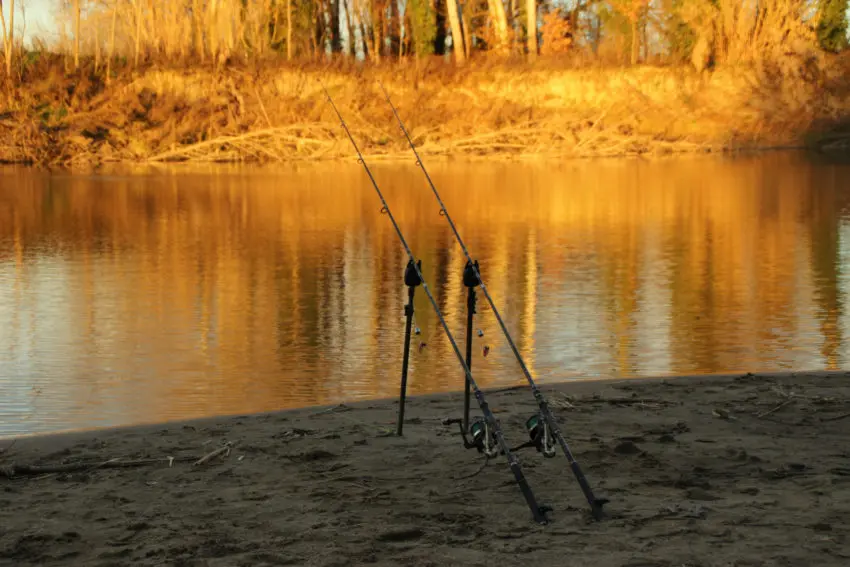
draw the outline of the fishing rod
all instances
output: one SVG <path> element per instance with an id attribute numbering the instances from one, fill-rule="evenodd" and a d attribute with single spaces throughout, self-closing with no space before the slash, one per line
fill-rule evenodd
<path id="1" fill-rule="evenodd" d="M 419 266 L 379 187 L 370 170 L 346 123 L 324 84 L 322 83 L 322 88 L 330 104 L 337 116 L 358 157 L 358 161 L 364 168 L 382 204 L 381 212 L 388 216 L 409 260 L 408 266 L 412 266 L 444 330 L 472 388 L 476 399 L 484 416 L 484 435 L 488 443 L 491 436 L 496 442 L 500 450 L 506 457 L 510 468 L 532 514 L 535 521 L 540 524 L 547 524 L 546 512 L 551 509 L 546 506 L 539 506 L 516 457 L 510 450 L 502 432 L 501 428 L 484 397 L 483 392 L 479 389 L 435 300 L 426 282 Z"/>
<path id="2" fill-rule="evenodd" d="M 440 215 L 445 217 L 451 228 L 467 260 L 467 269 L 471 269 L 501 328 L 511 349 L 517 360 L 530 386 L 544 422 L 544 435 L 548 432 L 554 437 L 564 453 L 586 499 L 591 508 L 592 516 L 598 520 L 603 518 L 602 506 L 609 500 L 595 497 L 589 484 L 578 462 L 573 455 L 563 436 L 544 396 L 537 386 L 510 334 L 481 276 L 477 262 L 474 262 L 443 202 L 396 108 L 383 84 L 379 80 L 379 85 L 416 159 L 416 164 L 423 173 L 440 206 Z"/>

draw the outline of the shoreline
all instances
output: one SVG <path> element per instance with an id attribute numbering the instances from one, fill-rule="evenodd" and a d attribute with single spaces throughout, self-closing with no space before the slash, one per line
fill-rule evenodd
<path id="1" fill-rule="evenodd" d="M 547 527 L 534 524 L 502 456 L 486 461 L 474 451 L 464 450 L 455 426 L 444 426 L 441 419 L 461 415 L 462 392 L 408 398 L 404 438 L 394 436 L 395 400 L 376 400 L 244 416 L 224 417 L 18 438 L 14 445 L 0 444 L 0 473 L 15 465 L 92 464 L 79 471 L 0 477 L 0 560 L 19 565 L 53 564 L 216 565 L 484 565 L 561 564 L 566 553 L 574 565 L 623 566 L 844 565 L 850 557 L 850 454 L 845 447 L 850 428 L 850 371 L 801 371 L 620 379 L 592 379 L 541 386 L 570 445 L 597 496 L 609 498 L 606 520 L 594 523 L 563 455 L 545 460 L 532 449 L 516 453 L 539 502 L 553 507 Z M 525 441 L 524 419 L 535 412 L 534 399 L 519 387 L 484 391 L 512 446 Z M 192 464 L 226 442 L 233 444 L 230 453 Z M 114 459 L 141 459 L 142 467 L 111 469 Z"/>
<path id="2" fill-rule="evenodd" d="M 492 152 L 482 155 L 466 153 L 457 154 L 417 150 L 423 158 L 438 164 L 453 163 L 495 163 L 499 162 L 528 163 L 562 160 L 566 162 L 583 160 L 664 159 L 711 156 L 722 157 L 757 156 L 761 154 L 788 152 L 798 152 L 829 156 L 845 155 L 847 151 L 825 149 L 816 144 L 766 144 L 768 145 L 727 146 L 704 148 L 669 148 L 659 152 L 651 151 L 636 151 L 620 153 L 572 153 L 568 151 L 544 152 L 521 154 L 506 152 Z M 336 163 L 357 163 L 358 159 L 352 148 L 349 156 L 344 151 L 337 155 L 308 158 L 289 157 L 278 160 L 255 160 L 240 158 L 224 160 L 113 160 L 78 163 L 46 164 L 30 161 L 6 161 L 0 158 L 0 167 L 23 167 L 53 171 L 96 173 L 114 167 L 169 167 L 248 166 L 255 167 L 309 165 L 324 165 Z M 414 160 L 410 151 L 400 150 L 392 153 L 363 153 L 363 158 L 369 163 L 396 165 Z"/>
<path id="3" fill-rule="evenodd" d="M 206 426 L 224 419 L 252 419 L 285 417 L 290 413 L 295 414 L 307 411 L 326 411 L 342 405 L 353 408 L 366 407 L 378 404 L 390 404 L 397 405 L 398 396 L 383 398 L 375 398 L 352 401 L 344 401 L 333 404 L 306 406 L 263 412 L 218 414 L 187 419 L 132 423 L 123 425 L 68 429 L 7 436 L 0 436 L 0 449 L 7 443 L 21 439 L 39 439 L 44 438 L 48 443 L 50 439 L 65 437 L 84 437 L 101 433 L 119 433 L 159 429 L 163 427 Z M 601 377 L 579 377 L 556 382 L 536 384 L 546 397 L 548 392 L 561 392 L 566 389 L 575 390 L 579 393 L 598 384 L 610 384 L 655 383 L 661 381 L 699 381 L 705 379 L 727 380 L 746 376 L 763 377 L 767 376 L 788 379 L 801 375 L 824 377 L 841 377 L 850 376 L 850 369 L 845 371 L 837 370 L 804 370 L 780 372 L 729 372 L 698 374 L 674 374 L 617 378 Z M 407 402 L 418 400 L 422 402 L 461 395 L 463 390 L 450 390 L 452 391 L 407 396 Z M 530 397 L 530 387 L 525 382 L 512 386 L 506 386 L 481 389 L 485 397 L 499 393 L 527 390 Z M 473 396 L 471 410 L 476 411 L 478 407 Z"/>
<path id="4" fill-rule="evenodd" d="M 358 158 L 353 154 L 312 160 L 296 159 L 272 162 L 230 161 L 114 161 L 91 164 L 64 166 L 49 166 L 33 163 L 0 161 L 0 169 L 13 170 L 17 168 L 38 171 L 56 175 L 99 175 L 161 173 L 165 174 L 200 173 L 228 174 L 273 173 L 281 168 L 324 167 L 334 167 L 338 165 L 358 165 Z M 775 153 L 787 153 L 834 159 L 848 155 L 842 151 L 823 150 L 815 146 L 801 144 L 797 145 L 772 145 L 761 147 L 733 147 L 710 151 L 687 150 L 678 152 L 608 155 L 531 154 L 523 156 L 495 153 L 484 155 L 419 154 L 426 160 L 425 167 L 466 165 L 475 166 L 493 164 L 543 165 L 557 158 L 561 167 L 572 162 L 586 161 L 661 160 L 754 158 Z M 412 152 L 389 154 L 362 154 L 369 167 L 389 166 L 394 167 L 414 163 Z"/>

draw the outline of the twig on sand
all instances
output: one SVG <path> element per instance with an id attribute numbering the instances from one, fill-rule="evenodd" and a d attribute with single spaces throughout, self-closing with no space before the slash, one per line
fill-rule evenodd
<path id="1" fill-rule="evenodd" d="M 94 463 L 88 462 L 79 462 L 54 465 L 20 465 L 14 464 L 7 466 L 0 467 L 0 475 L 11 479 L 16 476 L 31 475 L 39 475 L 85 471 L 103 468 L 130 468 L 166 462 L 170 464 L 175 461 L 186 461 L 195 460 L 195 457 L 168 457 L 164 458 L 128 460 L 113 459 L 103 462 Z"/>
<path id="2" fill-rule="evenodd" d="M 322 415 L 328 413 L 336 413 L 348 411 L 354 409 L 343 403 L 338 404 L 338 405 L 315 412 L 310 415 L 315 416 Z"/>
<path id="3" fill-rule="evenodd" d="M 773 408 L 767 411 L 760 413 L 756 417 L 760 419 L 765 417 L 781 409 L 796 400 L 793 396 L 792 396 Z"/>
<path id="4" fill-rule="evenodd" d="M 199 466 L 220 455 L 229 456 L 232 447 L 236 445 L 238 441 L 234 442 L 226 441 L 222 446 L 211 452 L 205 455 L 196 461 L 194 462 L 192 466 Z"/>
<path id="5" fill-rule="evenodd" d="M 841 420 L 850 417 L 850 413 L 845 413 L 840 415 L 822 418 L 819 420 L 822 422 L 828 422 Z"/>

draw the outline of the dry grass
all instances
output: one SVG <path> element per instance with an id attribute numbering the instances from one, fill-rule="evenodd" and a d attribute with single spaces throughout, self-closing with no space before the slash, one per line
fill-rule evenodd
<path id="1" fill-rule="evenodd" d="M 850 83 L 844 78 L 847 65 L 837 60 L 808 77 L 776 68 L 724 69 L 704 76 L 680 68 L 656 67 L 575 69 L 544 62 L 535 65 L 503 63 L 470 65 L 461 70 L 438 63 L 402 66 L 304 65 L 298 68 L 275 63 L 248 66 L 163 68 L 154 66 L 138 71 L 121 70 L 108 82 L 85 66 L 76 74 L 67 76 L 59 59 L 34 63 L 14 87 L 6 83 L 0 102 L 0 160 L 55 166 L 93 165 L 111 161 L 273 161 L 351 158 L 351 149 L 321 91 L 320 80 L 328 86 L 365 154 L 374 158 L 410 157 L 376 82 L 384 81 L 423 155 L 497 157 L 627 155 L 802 145 L 815 132 L 834 132 L 822 138 L 839 146 L 846 137 L 833 134 L 850 108 Z"/>

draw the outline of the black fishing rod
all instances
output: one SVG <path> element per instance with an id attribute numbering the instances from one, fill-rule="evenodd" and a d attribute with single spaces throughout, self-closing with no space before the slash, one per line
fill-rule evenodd
<path id="1" fill-rule="evenodd" d="M 549 432 L 557 441 L 566 457 L 584 495 L 590 506 L 593 517 L 598 520 L 603 517 L 602 507 L 608 499 L 599 499 L 595 497 L 589 484 L 578 462 L 570 450 L 550 409 L 547 401 L 540 391 L 531 375 L 486 287 L 477 265 L 473 260 L 442 200 L 399 114 L 383 84 L 379 81 L 380 86 L 391 109 L 416 159 L 416 164 L 422 171 L 440 206 L 440 215 L 445 217 L 451 228 L 458 243 L 467 259 L 467 270 L 471 267 L 483 293 L 489 304 L 530 386 L 544 421 L 544 425 L 548 426 Z"/>
<path id="2" fill-rule="evenodd" d="M 358 161 L 364 168 L 383 206 L 381 212 L 387 214 L 403 247 L 409 258 L 409 266 L 413 266 L 424 291 L 429 299 L 474 392 L 475 397 L 483 413 L 486 427 L 485 436 L 488 442 L 491 435 L 495 440 L 501 452 L 505 455 L 517 483 L 532 513 L 534 520 L 540 524 L 548 524 L 546 514 L 548 507 L 539 506 L 516 457 L 510 450 L 502 432 L 501 428 L 484 397 L 483 392 L 479 389 L 435 300 L 426 282 L 419 266 L 380 189 L 362 155 L 346 123 L 331 97 L 326 87 L 322 84 L 322 88 L 329 102 L 339 119 L 342 127 L 346 133 L 358 157 Z"/>

